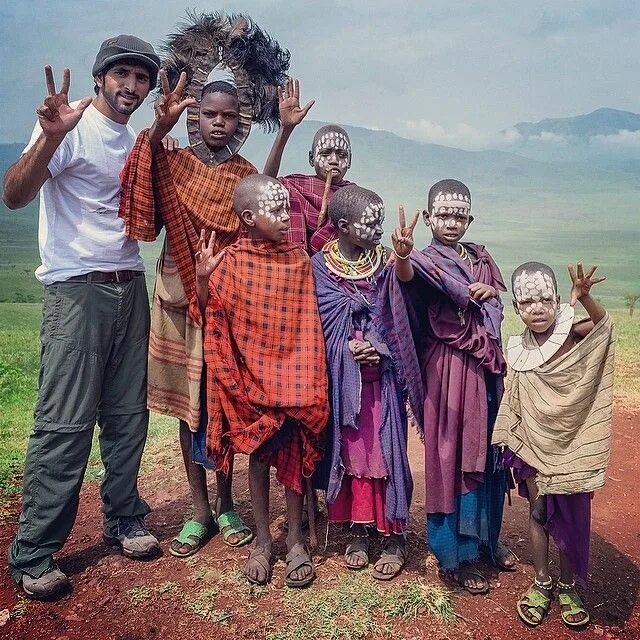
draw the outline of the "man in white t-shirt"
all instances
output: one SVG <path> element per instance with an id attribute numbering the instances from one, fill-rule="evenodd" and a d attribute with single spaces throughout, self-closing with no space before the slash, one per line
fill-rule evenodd
<path id="1" fill-rule="evenodd" d="M 160 61 L 151 45 L 133 36 L 121 35 L 103 42 L 93 67 L 96 97 L 68 103 L 70 72 L 65 68 L 61 90 L 57 93 L 51 68 L 45 67 L 48 96 L 37 110 L 38 122 L 22 157 L 5 173 L 3 199 L 10 209 L 25 207 L 40 191 L 39 242 L 41 261 L 35 276 L 44 284 L 44 300 L 39 394 L 25 463 L 22 510 L 18 532 L 8 551 L 9 570 L 29 597 L 50 599 L 67 591 L 70 581 L 54 562 L 52 555 L 61 549 L 71 531 L 77 512 L 81 485 L 90 452 L 94 425 L 98 422 L 100 449 L 105 471 L 101 487 L 105 541 L 119 545 L 128 557 L 145 558 L 158 552 L 158 542 L 145 527 L 144 517 L 150 510 L 136 489 L 139 466 L 147 432 L 146 377 L 149 311 L 143 264 L 137 243 L 125 236 L 123 221 L 118 216 L 120 183 L 119 175 L 136 137 L 127 121 L 155 85 Z"/>

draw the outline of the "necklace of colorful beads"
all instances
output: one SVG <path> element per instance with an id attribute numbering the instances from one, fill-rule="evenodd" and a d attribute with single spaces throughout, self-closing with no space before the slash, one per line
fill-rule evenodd
<path id="1" fill-rule="evenodd" d="M 384 250 L 382 245 L 377 245 L 374 249 L 364 252 L 357 260 L 352 261 L 343 256 L 338 245 L 338 240 L 333 240 L 326 244 L 323 250 L 327 267 L 331 272 L 342 278 L 349 280 L 358 280 L 372 277 L 378 270 L 383 260 Z"/>

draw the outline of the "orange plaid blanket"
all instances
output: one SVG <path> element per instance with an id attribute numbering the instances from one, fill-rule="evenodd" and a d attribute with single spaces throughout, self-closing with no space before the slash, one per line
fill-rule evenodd
<path id="1" fill-rule="evenodd" d="M 138 137 L 121 175 L 122 187 L 119 216 L 124 219 L 126 236 L 143 241 L 154 241 L 163 223 L 166 229 L 169 246 L 189 301 L 195 298 L 195 279 L 194 258 L 201 229 L 216 230 L 216 250 L 220 249 L 235 241 L 240 230 L 240 223 L 231 206 L 235 188 L 241 179 L 256 172 L 255 167 L 241 156 L 235 155 L 221 165 L 210 167 L 201 162 L 191 151 L 182 149 L 168 153 L 162 147 L 152 154 L 148 130 L 144 130 Z"/>
<path id="2" fill-rule="evenodd" d="M 207 440 L 208 454 L 224 472 L 228 470 L 230 453 L 266 453 L 265 459 L 276 467 L 278 479 L 287 487 L 302 493 L 302 478 L 312 475 L 323 449 L 323 433 L 328 417 L 328 385 L 324 343 L 314 290 L 310 259 L 300 247 L 285 242 L 276 244 L 248 239 L 241 239 L 226 249 L 224 259 L 211 276 L 205 326 L 205 359 L 207 366 L 207 397 L 209 417 Z M 278 432 L 287 418 L 295 421 L 295 427 L 284 445 L 269 447 L 269 440 L 280 441 Z"/>
<path id="3" fill-rule="evenodd" d="M 139 135 L 121 175 L 122 189 L 119 215 L 124 219 L 127 236 L 139 240 L 153 242 L 163 225 L 166 230 L 165 246 L 158 262 L 152 307 L 149 355 L 148 388 L 148 408 L 163 414 L 177 417 L 187 422 L 194 431 L 198 428 L 200 417 L 200 397 L 203 360 L 202 320 L 196 297 L 194 257 L 200 232 L 204 228 L 207 232 L 216 231 L 216 249 L 221 249 L 233 242 L 240 231 L 239 221 L 232 208 L 232 197 L 236 186 L 242 178 L 256 172 L 255 168 L 241 156 L 234 156 L 217 167 L 207 167 L 187 149 L 168 152 L 161 148 L 152 153 L 147 130 Z"/>

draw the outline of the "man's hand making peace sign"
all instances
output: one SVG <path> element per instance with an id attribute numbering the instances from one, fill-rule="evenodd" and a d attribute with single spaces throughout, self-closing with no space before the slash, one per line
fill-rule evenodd
<path id="1" fill-rule="evenodd" d="M 84 97 L 76 107 L 69 106 L 70 69 L 65 68 L 63 72 L 63 80 L 60 92 L 56 91 L 55 82 L 51 66 L 46 65 L 44 70 L 48 94 L 43 103 L 36 110 L 41 128 L 46 138 L 61 139 L 78 124 L 85 110 L 93 100 L 90 96 Z"/>

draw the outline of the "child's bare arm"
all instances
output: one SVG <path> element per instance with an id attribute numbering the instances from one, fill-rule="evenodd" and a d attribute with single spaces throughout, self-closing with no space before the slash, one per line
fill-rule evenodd
<path id="1" fill-rule="evenodd" d="M 311 101 L 301 108 L 300 103 L 300 94 L 299 81 L 290 78 L 284 87 L 278 87 L 278 96 L 281 125 L 267 159 L 264 168 L 263 173 L 276 179 L 280 168 L 283 151 L 293 130 L 305 117 L 315 101 Z"/>
<path id="2" fill-rule="evenodd" d="M 196 290 L 199 306 L 202 314 L 204 315 L 208 300 L 208 284 L 211 275 L 224 256 L 224 250 L 215 255 L 213 250 L 216 232 L 212 231 L 208 243 L 206 240 L 205 230 L 202 228 L 198 245 L 198 250 L 195 255 Z"/>
<path id="3" fill-rule="evenodd" d="M 196 289 L 199 307 L 203 318 L 205 313 L 208 300 L 208 279 L 203 277 L 196 277 Z"/>
<path id="4" fill-rule="evenodd" d="M 576 326 L 576 332 L 584 336 L 597 324 L 604 318 L 606 311 L 604 307 L 594 298 L 590 294 L 591 287 L 605 280 L 606 276 L 598 277 L 593 277 L 598 266 L 592 265 L 585 275 L 582 263 L 577 263 L 576 268 L 572 264 L 568 265 L 568 269 L 572 284 L 570 303 L 572 307 L 579 301 L 588 314 L 592 323 L 586 323 Z"/>
<path id="5" fill-rule="evenodd" d="M 392 235 L 393 252 L 396 258 L 394 265 L 396 276 L 401 282 L 408 282 L 412 280 L 414 276 L 414 271 L 409 257 L 414 247 L 413 233 L 420 214 L 418 210 L 408 226 L 407 227 L 405 216 L 404 207 L 400 206 L 398 215 L 399 223 L 399 227 L 395 229 Z"/>

